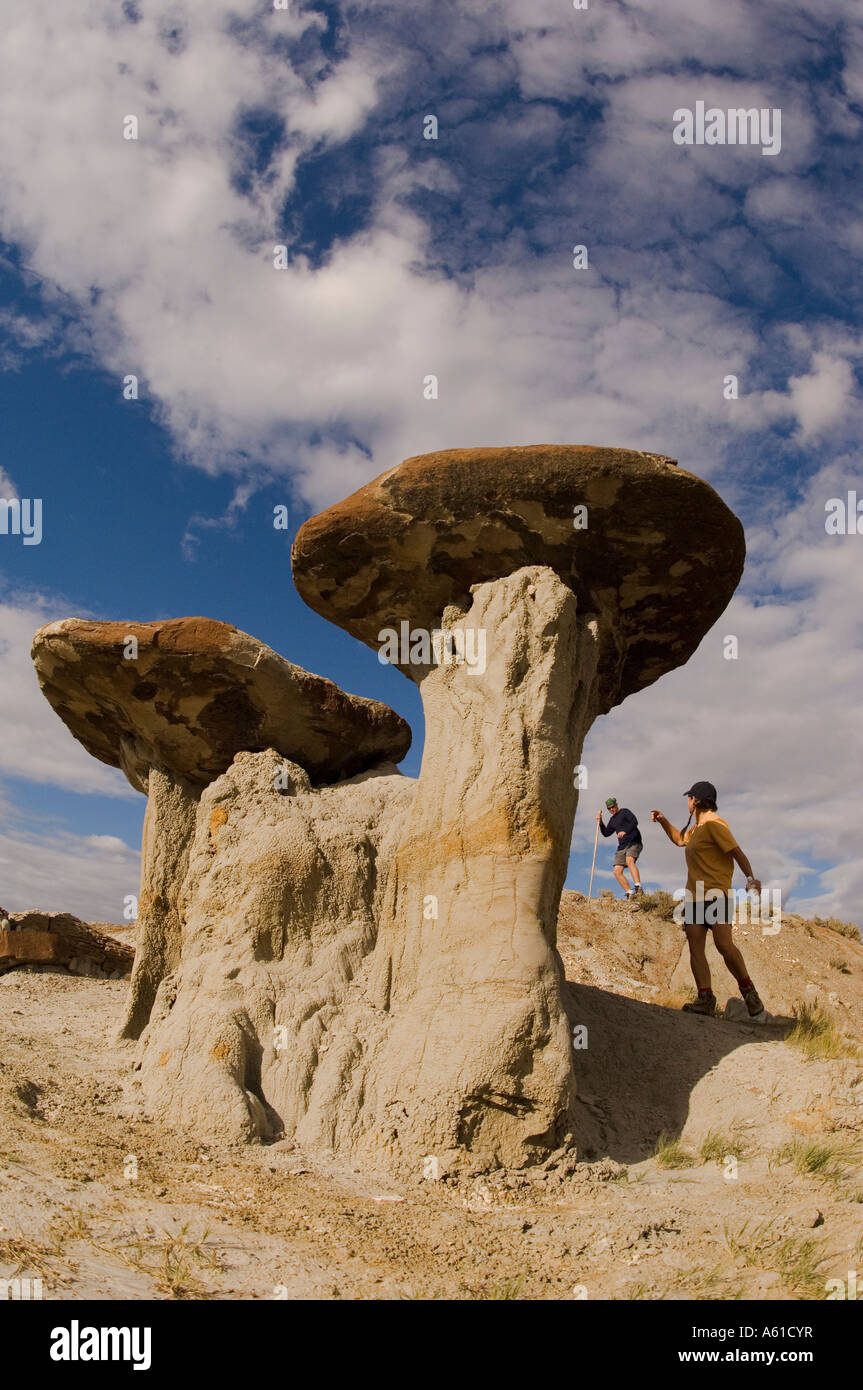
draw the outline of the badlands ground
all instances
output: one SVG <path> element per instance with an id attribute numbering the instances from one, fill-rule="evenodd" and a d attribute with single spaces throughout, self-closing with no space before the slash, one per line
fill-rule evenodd
<path id="1" fill-rule="evenodd" d="M 14 969 L 0 976 L 0 1278 L 39 1277 L 48 1299 L 824 1299 L 863 1264 L 863 944 L 836 926 L 786 915 L 777 935 L 763 935 L 759 925 L 737 928 L 739 941 L 771 1017 L 766 1024 L 693 1017 L 679 1012 L 690 986 L 683 936 L 660 899 L 646 909 L 564 893 L 558 943 L 566 967 L 571 1023 L 579 1028 L 579 1158 L 560 1154 L 538 1173 L 501 1172 L 446 1182 L 361 1172 L 340 1158 L 302 1153 L 285 1140 L 267 1146 L 219 1149 L 158 1128 L 138 1113 L 126 1080 L 129 1054 L 113 1041 L 127 983 L 72 976 L 52 968 Z M 734 985 L 715 956 L 714 986 L 723 1005 Z"/>

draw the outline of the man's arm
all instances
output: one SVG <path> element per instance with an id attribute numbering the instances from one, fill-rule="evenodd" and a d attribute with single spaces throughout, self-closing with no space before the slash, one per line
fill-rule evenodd
<path id="1" fill-rule="evenodd" d="M 681 832 L 671 824 L 661 811 L 655 810 L 651 810 L 651 816 L 652 820 L 660 824 L 668 837 L 674 844 L 680 847 L 684 846 L 685 842 Z"/>
<path id="2" fill-rule="evenodd" d="M 614 833 L 610 828 L 607 828 L 602 819 L 601 812 L 597 814 L 597 818 L 603 837 L 608 838 Z"/>

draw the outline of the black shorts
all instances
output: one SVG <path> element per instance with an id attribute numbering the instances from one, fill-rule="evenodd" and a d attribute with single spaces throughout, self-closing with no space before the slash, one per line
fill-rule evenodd
<path id="1" fill-rule="evenodd" d="M 733 891 L 708 890 L 704 898 L 694 898 L 688 894 L 684 902 L 684 915 L 683 920 L 685 925 L 700 925 L 710 929 L 717 925 L 734 922 L 735 900 Z"/>

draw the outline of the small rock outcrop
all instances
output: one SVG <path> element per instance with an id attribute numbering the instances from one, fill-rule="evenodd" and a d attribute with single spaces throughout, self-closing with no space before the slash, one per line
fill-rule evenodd
<path id="1" fill-rule="evenodd" d="M 44 964 L 61 966 L 74 974 L 121 978 L 130 974 L 135 954 L 132 948 L 69 914 L 33 911 L 9 913 L 0 910 L 0 972 L 22 965 Z"/>

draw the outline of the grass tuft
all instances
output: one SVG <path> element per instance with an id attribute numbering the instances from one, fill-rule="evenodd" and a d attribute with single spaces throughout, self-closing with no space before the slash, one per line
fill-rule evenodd
<path id="1" fill-rule="evenodd" d="M 740 1160 L 745 1155 L 747 1146 L 741 1134 L 735 1128 L 727 1134 L 711 1129 L 705 1137 L 700 1146 L 699 1154 L 703 1163 L 716 1162 L 721 1164 L 728 1155 Z"/>
<path id="2" fill-rule="evenodd" d="M 767 1221 L 750 1228 L 747 1221 L 735 1235 L 725 1228 L 725 1238 L 729 1249 L 734 1257 L 748 1267 L 765 1269 L 777 1273 L 783 1281 L 788 1292 L 799 1299 L 823 1300 L 826 1296 L 824 1267 L 828 1260 L 821 1242 L 812 1237 L 782 1236 L 775 1231 L 771 1222 Z"/>
<path id="3" fill-rule="evenodd" d="M 845 922 L 833 917 L 826 919 L 815 917 L 814 921 L 816 925 L 827 928 L 842 936 L 856 940 L 861 940 L 861 933 L 858 925 L 850 922 Z"/>
<path id="4" fill-rule="evenodd" d="M 850 1175 L 845 1161 L 854 1155 L 847 1145 L 831 1144 L 827 1142 L 815 1140 L 808 1141 L 798 1138 L 782 1146 L 775 1155 L 777 1161 L 781 1163 L 790 1163 L 798 1174 L 815 1176 L 828 1181 L 842 1181 Z"/>
<path id="5" fill-rule="evenodd" d="M 207 1230 L 198 1239 L 189 1235 L 187 1222 L 175 1233 L 165 1231 L 158 1237 L 139 1236 L 115 1250 L 129 1266 L 150 1277 L 159 1290 L 176 1299 L 195 1299 L 206 1295 L 200 1276 L 203 1269 L 219 1270 L 224 1263 L 217 1253 L 206 1247 Z"/>
<path id="6" fill-rule="evenodd" d="M 796 1026 L 785 1036 L 785 1042 L 797 1047 L 811 1060 L 856 1057 L 859 1049 L 841 1034 L 834 1018 L 816 999 L 813 1003 L 798 1000 L 792 1008 Z"/>
<path id="7" fill-rule="evenodd" d="M 520 1300 L 521 1292 L 525 1282 L 525 1275 L 519 1275 L 500 1282 L 481 1292 L 476 1296 L 481 1300 Z"/>
<path id="8" fill-rule="evenodd" d="M 636 911 L 651 912 L 665 920 L 674 920 L 674 911 L 678 904 L 669 892 L 662 890 L 657 890 L 650 893 L 641 893 L 629 901 L 631 905 Z"/>
<path id="9" fill-rule="evenodd" d="M 659 1165 L 664 1168 L 674 1169 L 695 1166 L 696 1159 L 684 1149 L 679 1138 L 674 1138 L 663 1132 L 658 1138 L 655 1150 L 655 1157 Z"/>

